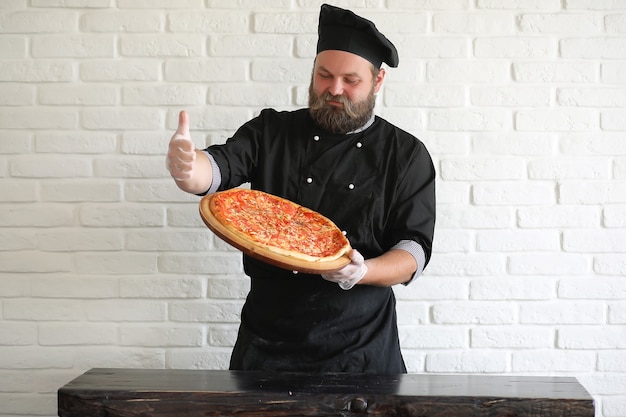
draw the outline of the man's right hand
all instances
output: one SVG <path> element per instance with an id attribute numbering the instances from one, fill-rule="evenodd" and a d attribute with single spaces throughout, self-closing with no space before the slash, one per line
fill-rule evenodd
<path id="1" fill-rule="evenodd" d="M 166 167 L 175 181 L 185 181 L 193 178 L 196 159 L 196 155 L 195 146 L 191 139 L 189 128 L 189 117 L 186 111 L 182 110 L 179 114 L 178 128 L 171 139 L 166 159 Z"/>

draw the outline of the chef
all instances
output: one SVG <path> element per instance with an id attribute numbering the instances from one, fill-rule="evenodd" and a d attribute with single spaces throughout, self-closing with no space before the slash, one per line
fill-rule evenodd
<path id="1" fill-rule="evenodd" d="M 179 117 L 179 126 L 170 143 L 166 163 L 179 189 L 199 195 L 229 189 L 248 182 L 252 188 L 280 196 L 317 211 L 330 218 L 344 231 L 352 246 L 351 263 L 337 272 L 320 275 L 299 273 L 279 268 L 244 255 L 244 270 L 251 280 L 251 288 L 242 310 L 238 337 L 232 353 L 230 369 L 323 372 L 359 372 L 389 374 L 406 372 L 399 341 L 393 285 L 409 283 L 421 274 L 430 259 L 435 218 L 435 172 L 431 158 L 423 143 L 413 136 L 374 114 L 375 98 L 386 75 L 383 62 L 393 69 L 399 62 L 396 48 L 372 23 L 348 10 L 324 4 L 320 9 L 317 50 L 309 90 L 309 107 L 293 111 L 262 110 L 258 116 L 242 125 L 225 144 L 211 146 L 204 150 L 195 150 L 190 139 L 188 114 L 182 110 Z"/>

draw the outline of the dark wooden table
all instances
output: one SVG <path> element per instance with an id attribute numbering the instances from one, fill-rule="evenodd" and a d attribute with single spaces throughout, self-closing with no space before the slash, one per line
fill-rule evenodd
<path id="1" fill-rule="evenodd" d="M 63 417 L 141 417 L 272 416 L 326 416 L 445 417 L 540 417 L 594 417 L 593 399 L 574 377 L 530 377 L 474 375 L 433 375 L 411 374 L 388 376 L 361 374 L 320 374 L 194 370 L 118 369 L 91 369 L 58 390 L 58 416 Z"/>

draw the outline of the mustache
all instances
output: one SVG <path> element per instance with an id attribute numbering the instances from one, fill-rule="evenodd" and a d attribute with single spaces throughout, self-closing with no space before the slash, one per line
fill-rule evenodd
<path id="1" fill-rule="evenodd" d="M 348 117 L 352 118 L 356 118 L 358 115 L 355 109 L 353 104 L 346 96 L 340 95 L 333 95 L 327 92 L 317 97 L 309 106 L 312 111 L 321 110 L 329 106 L 327 103 L 330 101 L 334 101 L 342 104 L 343 110 Z"/>

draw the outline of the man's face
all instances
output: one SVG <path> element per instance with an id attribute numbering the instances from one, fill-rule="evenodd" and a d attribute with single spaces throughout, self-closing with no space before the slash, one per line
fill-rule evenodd
<path id="1" fill-rule="evenodd" d="M 364 125 L 370 119 L 375 103 L 375 94 L 379 91 L 385 73 L 382 68 L 375 78 L 372 72 L 372 63 L 359 56 L 348 52 L 333 50 L 328 50 L 321 52 L 317 55 L 309 89 L 309 106 L 312 117 L 318 124 L 330 132 L 342 134 L 352 131 Z"/>

